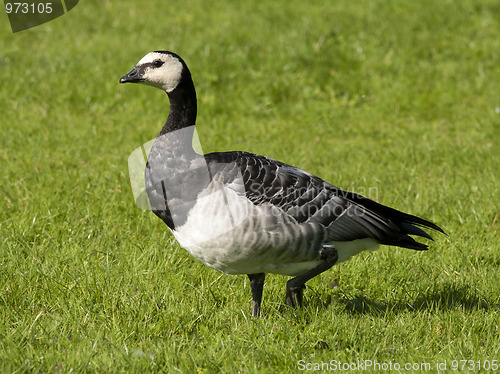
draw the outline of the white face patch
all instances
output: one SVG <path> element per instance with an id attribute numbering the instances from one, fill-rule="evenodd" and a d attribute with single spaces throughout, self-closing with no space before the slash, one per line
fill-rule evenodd
<path id="1" fill-rule="evenodd" d="M 164 62 L 162 66 L 158 67 L 150 66 L 146 68 L 142 77 L 145 80 L 141 83 L 153 86 L 161 89 L 167 92 L 170 92 L 175 89 L 180 81 L 183 68 L 182 63 L 174 56 L 156 52 L 150 52 L 139 61 L 136 66 L 138 68 L 145 64 L 150 64 L 157 60 L 160 60 Z"/>

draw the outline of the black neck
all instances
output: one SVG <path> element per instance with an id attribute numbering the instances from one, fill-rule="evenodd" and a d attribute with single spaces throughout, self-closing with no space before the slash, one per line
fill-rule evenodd
<path id="1" fill-rule="evenodd" d="M 197 113 L 197 105 L 196 94 L 193 82 L 189 73 L 187 73 L 176 88 L 172 92 L 167 93 L 170 101 L 170 111 L 166 122 L 160 133 L 160 135 L 192 126 L 194 129 Z"/>

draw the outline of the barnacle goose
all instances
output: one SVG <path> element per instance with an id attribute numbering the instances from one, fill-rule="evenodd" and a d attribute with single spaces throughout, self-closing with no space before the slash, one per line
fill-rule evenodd
<path id="1" fill-rule="evenodd" d="M 364 250 L 375 249 L 381 244 L 420 250 L 428 249 L 427 245 L 415 241 L 410 234 L 433 240 L 421 227 L 444 231 L 434 223 L 380 204 L 357 194 L 342 190 L 307 172 L 270 158 L 240 151 L 212 153 L 201 155 L 194 151 L 192 144 L 197 112 L 196 93 L 189 69 L 177 54 L 167 51 L 153 51 L 144 56 L 131 71 L 120 79 L 120 83 L 141 83 L 161 89 L 167 93 L 170 103 L 169 115 L 165 124 L 150 150 L 145 170 L 146 192 L 153 212 L 164 221 L 183 248 L 206 265 L 226 274 L 247 274 L 250 280 L 253 302 L 252 316 L 259 317 L 265 274 L 270 273 L 294 276 L 286 284 L 286 303 L 292 307 L 301 306 L 303 290 L 307 281 L 330 268 L 336 263 L 345 261 Z"/>

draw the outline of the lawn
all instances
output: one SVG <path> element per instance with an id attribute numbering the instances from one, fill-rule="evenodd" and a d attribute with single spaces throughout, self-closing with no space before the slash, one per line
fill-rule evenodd
<path id="1" fill-rule="evenodd" d="M 500 199 L 499 195 L 500 137 L 500 5 L 497 0 L 425 1 L 384 0 L 303 2 L 297 0 L 258 2 L 86 0 L 62 17 L 28 30 L 12 34 L 5 13 L 0 28 L 0 373 L 124 372 L 249 373 L 337 370 L 348 363 L 352 372 L 372 371 L 411 363 L 410 372 L 437 372 L 439 368 L 492 372 L 496 362 L 500 368 Z M 198 94 L 198 133 L 204 151 L 244 150 L 272 157 L 311 172 L 342 188 L 352 190 L 382 203 L 436 222 L 448 235 L 435 234 L 429 251 L 421 252 L 390 247 L 357 256 L 308 282 L 303 309 L 292 310 L 284 304 L 286 276 L 267 276 L 261 319 L 250 318 L 251 296 L 248 277 L 222 275 L 194 260 L 179 246 L 161 220 L 134 205 L 127 166 L 129 153 L 157 135 L 168 113 L 168 97 L 155 89 L 117 83 L 148 51 L 166 49 L 179 53 L 190 67 Z"/>

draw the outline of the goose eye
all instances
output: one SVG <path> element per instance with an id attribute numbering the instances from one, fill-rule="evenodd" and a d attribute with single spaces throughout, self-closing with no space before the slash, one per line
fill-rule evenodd
<path id="1" fill-rule="evenodd" d="M 164 63 L 163 61 L 158 59 L 159 60 L 155 60 L 153 63 L 154 66 L 157 67 L 161 67 Z"/>

